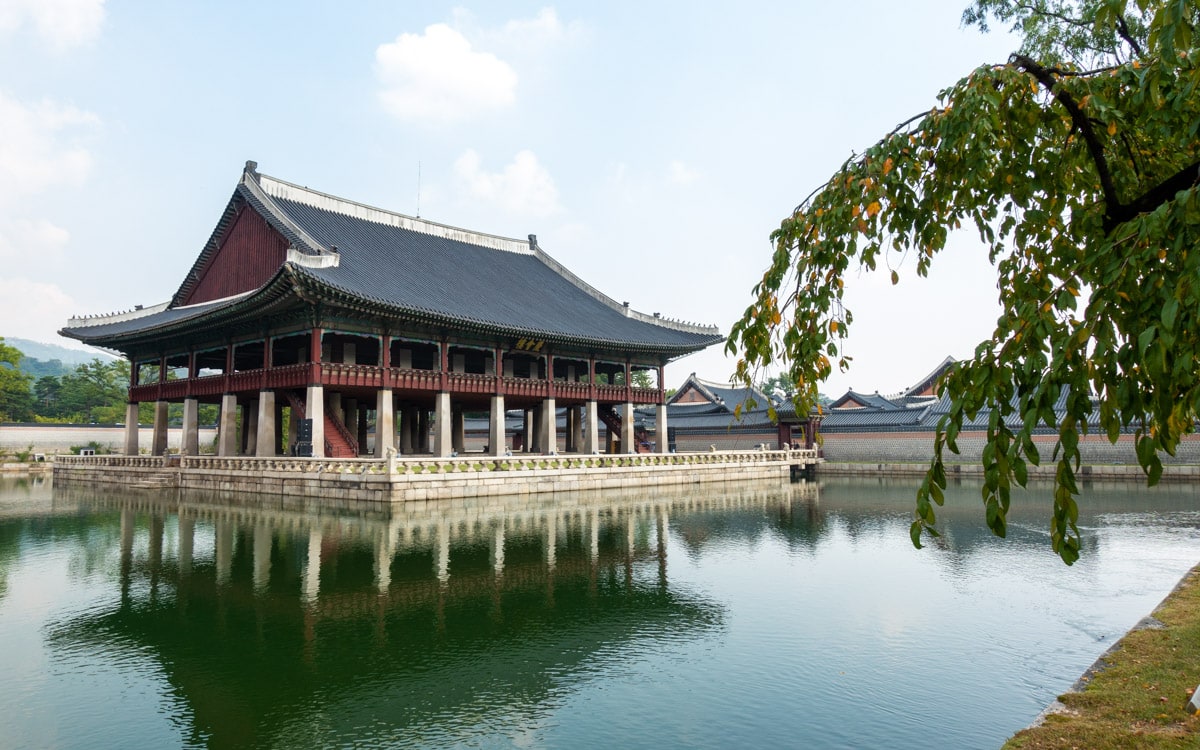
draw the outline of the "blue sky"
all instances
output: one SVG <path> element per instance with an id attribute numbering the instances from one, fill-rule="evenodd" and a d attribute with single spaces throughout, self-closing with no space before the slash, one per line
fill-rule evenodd
<path id="1" fill-rule="evenodd" d="M 737 6 L 697 3 L 494 3 L 472 6 L 432 2 L 114 3 L 97 0 L 0 0 L 0 334 L 68 344 L 54 335 L 70 315 L 112 312 L 169 299 L 207 240 L 248 158 L 264 173 L 357 201 L 416 215 L 437 221 L 515 238 L 537 233 L 541 247 L 605 293 L 639 310 L 728 328 L 745 307 L 768 259 L 771 228 L 855 150 L 862 150 L 900 121 L 933 105 L 938 91 L 983 62 L 1002 62 L 1015 45 L 1009 36 L 959 28 L 963 0 L 755 3 Z M 895 391 L 919 379 L 947 355 L 966 356 L 991 330 L 997 312 L 995 279 L 977 242 L 963 234 L 935 263 L 928 281 L 903 266 L 897 288 L 882 273 L 855 277 L 847 286 L 854 368 L 821 388 Z M 726 381 L 734 364 L 716 347 L 669 366 L 668 386 L 692 373 Z"/>

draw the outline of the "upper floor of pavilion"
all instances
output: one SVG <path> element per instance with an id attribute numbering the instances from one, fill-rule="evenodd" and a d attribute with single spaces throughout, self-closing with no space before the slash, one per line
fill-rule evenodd
<path id="1" fill-rule="evenodd" d="M 465 343 L 497 351 L 533 351 L 655 366 L 722 341 L 719 329 L 637 312 L 597 290 L 543 252 L 533 235 L 522 241 L 451 227 L 328 195 L 259 173 L 256 164 L 249 161 L 214 230 L 179 287 L 167 302 L 122 313 L 72 318 L 60 333 L 87 343 L 120 351 L 135 361 L 155 359 L 323 329 L 433 341 Z"/>

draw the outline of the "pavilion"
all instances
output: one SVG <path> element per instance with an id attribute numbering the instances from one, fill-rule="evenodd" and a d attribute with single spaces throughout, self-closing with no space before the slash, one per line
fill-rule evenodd
<path id="1" fill-rule="evenodd" d="M 385 456 L 390 452 L 447 456 L 464 450 L 464 414 L 489 413 L 488 454 L 500 456 L 510 449 L 505 434 L 505 410 L 522 409 L 530 438 L 522 447 L 531 452 L 599 452 L 601 423 L 620 438 L 618 451 L 632 451 L 634 406 L 656 406 L 657 429 L 665 436 L 667 417 L 663 373 L 665 363 L 723 340 L 718 329 L 636 312 L 596 290 L 541 250 L 534 234 L 524 241 L 459 229 L 349 201 L 260 174 L 248 161 L 231 199 L 184 281 L 168 302 L 123 313 L 70 319 L 61 335 L 124 353 L 132 365 L 124 452 L 138 454 L 138 404 L 155 403 L 152 454 L 166 451 L 168 403 L 183 403 L 183 454 L 198 455 L 198 404 L 220 404 L 217 455 L 277 456 L 295 450 L 318 457 Z M 559 436 L 555 410 L 566 407 L 565 435 Z M 634 374 L 649 373 L 652 387 L 637 387 Z"/>

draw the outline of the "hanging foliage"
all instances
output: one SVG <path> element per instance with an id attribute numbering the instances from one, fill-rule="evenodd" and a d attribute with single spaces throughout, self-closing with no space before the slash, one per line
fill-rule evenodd
<path id="1" fill-rule="evenodd" d="M 988 527 L 1004 537 L 1012 487 L 1026 485 L 1028 464 L 1055 463 L 1051 543 L 1068 565 L 1078 558 L 1079 441 L 1092 420 L 1114 443 L 1123 430 L 1135 430 L 1136 459 L 1153 485 L 1162 474 L 1161 453 L 1173 454 L 1182 436 L 1193 430 L 1200 404 L 1200 87 L 1200 56 L 1193 35 L 1200 14 L 1196 0 L 977 0 L 963 20 L 986 30 L 989 20 L 1010 24 L 1024 42 L 1005 64 L 982 66 L 939 94 L 938 106 L 903 123 L 860 155 L 855 155 L 789 215 L 772 235 L 774 254 L 747 310 L 730 332 L 728 350 L 739 355 L 736 379 L 751 384 L 764 368 L 784 366 L 795 387 L 796 409 L 804 414 L 816 404 L 818 384 L 833 371 L 851 366 L 842 346 L 854 318 L 842 303 L 847 273 L 884 266 L 896 284 L 902 271 L 929 274 L 953 229 L 974 228 L 998 275 L 1002 313 L 993 334 L 941 382 L 952 407 L 938 425 L 930 467 L 918 492 L 911 537 L 919 548 L 924 534 L 936 534 L 936 512 L 946 486 L 944 453 L 958 453 L 956 440 L 966 421 L 986 410 L 990 414 L 982 457 L 985 473 L 982 493 Z M 1041 456 L 1032 435 L 1041 426 L 1058 432 L 1053 454 Z M 1054 406 L 1065 393 L 1065 410 Z"/>

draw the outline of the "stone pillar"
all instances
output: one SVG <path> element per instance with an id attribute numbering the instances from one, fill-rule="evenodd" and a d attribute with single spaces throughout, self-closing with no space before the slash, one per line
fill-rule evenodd
<path id="1" fill-rule="evenodd" d="M 364 408 L 360 408 L 357 412 L 357 430 L 356 434 L 359 445 L 365 450 L 368 442 L 368 409 Z M 389 406 L 395 402 L 389 391 L 388 397 Z M 392 436 L 394 446 L 394 425 L 393 423 Z M 394 410 L 393 412 L 393 421 L 394 419 Z"/>
<path id="2" fill-rule="evenodd" d="M 523 412 L 523 450 L 527 453 L 532 453 L 535 447 L 533 423 L 533 411 L 526 408 Z"/>
<path id="3" fill-rule="evenodd" d="M 575 452 L 589 452 L 584 450 L 584 407 L 580 406 L 575 406 L 571 408 L 574 414 L 572 439 Z"/>
<path id="4" fill-rule="evenodd" d="M 429 412 L 423 408 L 418 408 L 415 423 L 414 444 L 416 453 L 426 454 L 430 453 L 430 445 Z"/>
<path id="5" fill-rule="evenodd" d="M 237 452 L 237 401 L 235 395 L 227 393 L 222 396 L 219 418 L 218 431 L 218 446 L 217 455 L 222 457 L 235 456 Z"/>
<path id="6" fill-rule="evenodd" d="M 258 399 L 251 399 L 243 410 L 243 420 L 242 429 L 243 447 L 242 454 L 248 456 L 257 456 L 259 404 Z"/>
<path id="7" fill-rule="evenodd" d="M 416 420 L 416 410 L 410 406 L 406 406 L 402 407 L 402 415 L 400 429 L 400 452 L 405 455 L 414 453 L 414 427 Z"/>
<path id="8" fill-rule="evenodd" d="M 665 454 L 670 452 L 669 445 L 669 439 L 667 405 L 663 403 L 656 406 L 656 452 Z"/>
<path id="9" fill-rule="evenodd" d="M 578 452 L 578 446 L 574 439 L 575 435 L 575 420 L 577 415 L 576 408 L 572 406 L 565 409 L 565 451 L 569 453 Z"/>
<path id="10" fill-rule="evenodd" d="M 586 405 L 586 426 L 583 449 L 583 453 L 591 455 L 599 452 L 599 425 L 597 403 L 595 400 L 589 400 Z"/>
<path id="11" fill-rule="evenodd" d="M 465 452 L 465 414 L 461 406 L 451 408 L 451 446 L 453 451 L 461 455 Z"/>
<path id="12" fill-rule="evenodd" d="M 507 449 L 506 440 L 504 396 L 498 394 L 491 397 L 491 405 L 489 427 L 489 448 L 491 456 L 504 456 Z"/>
<path id="13" fill-rule="evenodd" d="M 305 411 L 306 417 L 312 420 L 312 452 L 314 458 L 325 458 L 324 425 L 324 401 L 323 386 L 319 385 L 308 385 Z"/>
<path id="14" fill-rule="evenodd" d="M 182 445 L 181 454 L 189 456 L 199 455 L 198 399 L 186 397 L 183 403 L 182 438 Z"/>
<path id="15" fill-rule="evenodd" d="M 388 449 L 394 448 L 395 426 L 394 428 L 393 395 L 390 389 L 384 388 L 377 391 L 376 406 L 376 428 L 375 445 L 373 455 L 378 458 L 386 457 Z"/>
<path id="16" fill-rule="evenodd" d="M 543 452 L 549 454 L 557 453 L 557 419 L 555 399 L 551 397 L 546 399 L 541 406 L 542 418 L 542 425 L 540 431 L 542 435 L 541 447 Z"/>
<path id="17" fill-rule="evenodd" d="M 274 391 L 266 390 L 260 392 L 258 401 L 257 432 L 255 444 L 255 455 L 263 457 L 275 457 L 278 453 L 278 448 L 276 440 L 276 408 Z"/>
<path id="18" fill-rule="evenodd" d="M 127 404 L 126 413 L 125 430 L 124 451 L 125 455 L 138 455 L 139 449 L 139 404 L 131 402 Z"/>
<path id="19" fill-rule="evenodd" d="M 166 452 L 168 445 L 167 423 L 168 417 L 168 403 L 165 401 L 156 401 L 154 409 L 154 422 L 152 446 L 151 451 L 153 456 L 161 456 Z"/>
<path id="20" fill-rule="evenodd" d="M 434 450 L 437 457 L 449 457 L 452 451 L 451 408 L 450 394 L 446 392 L 439 392 L 436 398 L 435 424 L 436 436 Z"/>
<path id="21" fill-rule="evenodd" d="M 634 415 L 633 404 L 629 402 L 622 403 L 621 416 L 621 453 L 637 453 L 637 448 L 634 438 Z"/>

